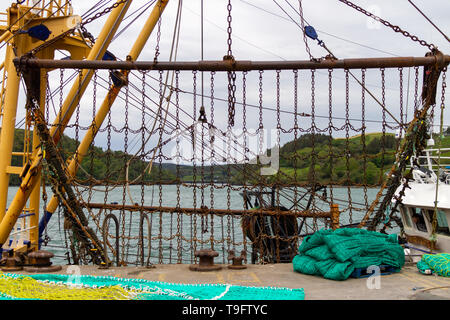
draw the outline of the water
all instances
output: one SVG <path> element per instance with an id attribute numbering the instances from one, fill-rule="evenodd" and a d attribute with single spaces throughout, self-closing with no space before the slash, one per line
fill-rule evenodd
<path id="1" fill-rule="evenodd" d="M 148 214 L 148 225 L 145 219 L 143 230 L 144 238 L 144 262 L 148 259 L 152 263 L 193 263 L 193 251 L 205 248 L 211 248 L 211 242 L 219 255 L 214 261 L 227 264 L 228 250 L 235 249 L 238 256 L 244 248 L 249 259 L 251 248 L 249 241 L 243 237 L 240 216 L 225 216 L 203 217 L 199 214 L 163 213 L 156 212 Z M 144 206 L 183 207 L 191 208 L 203 205 L 219 209 L 243 209 L 242 187 L 236 186 L 215 185 L 212 191 L 209 184 L 204 189 L 173 185 L 161 186 L 130 186 L 128 191 L 121 186 L 106 192 L 104 187 L 96 187 L 91 193 L 86 190 L 78 189 L 84 200 L 91 203 L 141 203 L 142 198 Z M 327 192 L 328 199 L 332 196 L 334 201 L 342 211 L 340 219 L 341 225 L 359 222 L 379 190 L 375 188 L 367 189 L 366 196 L 363 188 L 332 187 L 332 192 L 328 187 Z M 121 257 L 130 264 L 140 264 L 140 255 L 138 239 L 139 233 L 139 212 L 130 213 L 128 212 L 112 211 L 119 220 L 119 233 L 129 236 L 119 240 Z M 55 253 L 54 264 L 67 264 L 66 253 L 66 243 L 70 243 L 64 233 L 62 211 L 57 210 L 47 226 L 46 234 L 50 240 L 47 245 L 41 248 Z M 104 211 L 99 214 L 98 210 L 91 210 L 92 215 L 102 217 L 98 219 L 91 217 L 88 221 L 101 240 L 101 227 L 103 223 Z M 306 233 L 325 227 L 322 219 L 308 219 L 301 232 Z M 295 191 L 283 190 L 279 198 L 280 204 L 288 208 L 292 206 L 290 199 L 295 198 Z M 312 206 L 323 211 L 329 211 L 329 204 L 315 198 Z M 115 249 L 115 230 L 112 221 L 109 226 L 110 236 L 108 240 Z M 9 187 L 8 205 L 13 199 L 18 187 Z M 303 189 L 297 188 L 297 199 L 302 195 Z M 51 190 L 47 188 L 48 200 L 51 196 Z M 307 199 L 303 199 L 299 204 L 306 205 Z M 347 203 L 350 197 L 352 201 L 352 207 Z M 41 215 L 43 212 L 43 202 L 41 201 Z M 109 256 L 112 261 L 111 250 Z M 90 214 L 85 210 L 86 216 Z M 398 232 L 394 229 L 390 232 Z"/>

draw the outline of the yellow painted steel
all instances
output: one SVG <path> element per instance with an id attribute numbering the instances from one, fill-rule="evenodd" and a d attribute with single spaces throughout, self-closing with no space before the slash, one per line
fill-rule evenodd
<path id="1" fill-rule="evenodd" d="M 129 54 L 131 60 L 136 60 L 140 54 L 144 47 L 150 35 L 163 12 L 169 1 L 170 0 L 159 0 L 152 11 L 143 28 L 140 33 Z"/>
<path id="2" fill-rule="evenodd" d="M 89 147 L 107 115 L 112 105 L 120 92 L 120 87 L 112 85 L 106 97 L 98 110 L 94 120 L 78 148 L 75 157 L 73 157 L 68 167 L 68 172 L 73 176 L 75 175 L 81 162 L 88 152 Z M 163 12 L 169 0 L 159 0 L 155 6 L 135 42 L 129 54 L 128 59 L 136 60 L 142 51 L 159 18 Z M 53 214 L 57 208 L 58 204 L 58 200 L 56 196 L 53 196 L 48 205 L 46 211 Z M 129 72 L 127 69 L 121 72 L 125 76 L 127 76 Z"/>
<path id="3" fill-rule="evenodd" d="M 7 171 L 11 163 L 16 118 L 19 90 L 19 86 L 20 80 L 12 61 L 14 54 L 12 46 L 8 45 L 6 51 L 6 57 L 5 64 L 8 77 L 5 92 L 5 99 L 3 107 L 2 128 L 0 135 L 0 215 L 0 221 L 2 220 L 5 214 L 9 183 L 9 174 Z"/>
<path id="4" fill-rule="evenodd" d="M 67 96 L 59 113 L 56 118 L 55 122 L 50 131 L 50 134 L 56 143 L 58 142 L 64 130 L 89 83 L 93 75 L 93 71 L 84 69 L 80 73 L 79 77 L 75 82 Z M 86 60 L 101 60 L 118 28 L 132 1 L 128 1 L 115 8 L 111 13 L 96 41 L 94 46 Z"/>
<path id="5" fill-rule="evenodd" d="M 1 36 L 0 37 L 0 43 L 6 40 L 12 36 L 12 33 L 8 31 L 7 31 Z"/>
<path id="6" fill-rule="evenodd" d="M 21 185 L 2 220 L 0 224 L 0 245 L 6 242 L 10 233 L 23 209 L 32 191 L 37 183 L 41 167 L 42 153 L 40 150 L 36 149 L 33 154 L 33 161 L 29 170 L 23 179 Z M 57 125 L 53 126 L 50 133 L 56 143 L 58 142 L 63 132 L 82 96 L 93 74 L 91 70 L 83 70 L 80 75 L 81 79 L 75 82 L 66 99 L 55 121 Z M 97 60 L 102 58 L 105 52 L 132 2 L 132 0 L 130 0 L 113 9 L 109 15 L 87 59 L 90 60 Z M 8 184 L 1 185 L 2 179 L 2 171 L 1 164 L 3 160 L 0 160 L 0 193 L 5 194 L 8 188 Z M 7 155 L 11 158 L 12 142 L 8 152 L 9 146 L 5 146 L 2 151 L 3 138 L 0 142 L 0 152 L 7 151 Z M 7 131 L 8 135 L 14 134 L 14 122 L 10 130 L 1 130 L 3 136 L 3 131 Z M 12 55 L 7 62 L 14 68 L 12 61 Z M 6 208 L 6 200 L 4 201 L 4 208 Z M 1 206 L 0 213 L 4 212 Z M 40 90 L 45 90 L 44 85 Z M 17 75 L 15 69 L 13 74 Z M 16 101 L 16 107 L 13 111 L 18 107 Z M 5 114 L 3 120 L 5 121 Z"/>

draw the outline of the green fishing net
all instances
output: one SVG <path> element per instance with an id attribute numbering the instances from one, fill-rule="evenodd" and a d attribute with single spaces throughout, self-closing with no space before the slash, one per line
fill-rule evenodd
<path id="1" fill-rule="evenodd" d="M 340 280 L 344 280 L 348 278 L 356 268 L 367 268 L 370 266 L 377 266 L 386 265 L 394 267 L 395 271 L 399 271 L 403 267 L 405 260 L 403 248 L 398 244 L 397 235 L 394 234 L 388 235 L 372 231 L 355 228 L 343 228 L 335 230 L 320 230 L 311 235 L 304 238 L 299 248 L 299 254 L 293 258 L 293 267 L 294 271 L 306 274 L 322 276 L 327 279 Z"/>

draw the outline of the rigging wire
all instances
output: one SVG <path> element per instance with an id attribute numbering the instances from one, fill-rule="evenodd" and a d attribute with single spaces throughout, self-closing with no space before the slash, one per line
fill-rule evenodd
<path id="1" fill-rule="evenodd" d="M 279 58 L 284 61 L 288 60 L 287 59 L 275 53 L 264 48 L 258 46 L 239 36 L 234 32 L 232 37 L 240 40 L 257 49 L 265 52 L 271 55 Z M 225 32 L 227 31 L 212 21 L 205 18 L 204 20 L 219 29 Z M 189 8 L 189 7 L 185 6 L 185 9 L 196 15 L 200 15 Z M 399 56 L 392 53 L 390 53 L 383 51 L 378 50 L 378 51 L 394 56 Z M 371 84 L 366 84 L 366 86 L 380 88 L 379 86 Z M 285 18 L 281 16 L 274 14 L 276 16 L 289 21 L 294 21 Z M 398 90 L 396 89 L 387 87 L 386 90 Z M 325 73 L 319 70 L 317 72 L 321 74 L 325 74 Z M 336 79 L 340 79 L 343 80 L 343 78 L 336 76 L 335 77 Z M 256 8 L 263 10 L 265 10 L 261 8 L 257 7 Z M 322 31 L 322 33 L 326 34 L 326 33 Z M 372 48 L 368 47 L 368 48 L 373 49 L 375 48 Z M 348 40 L 342 39 L 346 41 Z"/>
<path id="2" fill-rule="evenodd" d="M 81 16 L 83 20 L 84 20 L 90 16 L 95 14 L 97 12 L 103 7 L 107 4 L 111 2 L 111 0 L 99 0 L 98 2 L 84 13 Z"/>
<path id="3" fill-rule="evenodd" d="M 32 21 L 33 20 L 29 20 L 24 26 L 14 32 L 12 36 L 9 38 L 4 40 L 2 45 L 0 45 L 0 50 L 6 45 L 22 31 L 24 31 L 24 28 L 28 26 Z M 24 14 L 17 20 L 14 24 L 21 20 L 26 14 L 28 12 L 36 7 L 41 2 L 37 2 Z M 41 8 L 35 10 L 40 10 L 35 14 L 39 14 L 38 15 L 46 9 L 46 7 L 52 2 L 48 2 L 46 5 Z M 50 15 L 43 21 L 41 23 L 48 21 L 48 20 L 56 11 Z M 70 0 L 68 0 L 67 0 L 65 4 L 66 6 L 69 1 Z"/>
<path id="4" fill-rule="evenodd" d="M 189 126 L 184 122 L 174 116 L 173 114 L 169 113 L 172 118 L 180 123 L 185 126 L 185 130 L 189 130 L 190 126 Z M 285 193 L 285 191 L 280 191 L 280 195 L 284 198 L 291 202 L 294 202 L 292 197 Z M 261 179 L 263 178 L 255 172 L 249 171 L 251 172 L 247 172 L 247 175 L 250 174 L 250 178 Z M 201 144 L 207 149 L 211 149 L 208 145 L 203 143 L 203 142 L 200 138 L 196 137 L 196 140 Z M 246 169 L 240 167 L 239 165 L 235 165 L 231 164 L 235 170 L 243 172 L 242 171 Z M 155 114 L 154 120 L 156 120 L 158 116 L 157 112 L 145 106 L 144 107 L 148 110 Z M 147 154 L 158 151 L 159 146 L 156 146 L 146 153 Z M 180 109 L 189 117 L 193 120 L 197 120 L 193 116 L 182 109 Z M 227 151 L 223 149 L 217 148 L 216 147 L 215 151 L 222 151 L 224 155 Z M 165 122 L 167 126 L 172 126 L 173 129 L 177 127 L 169 122 Z M 235 152 L 241 153 L 240 149 L 236 149 L 236 146 L 232 145 Z M 160 105 L 158 102 L 148 99 L 151 101 L 157 106 Z M 139 106 L 129 103 L 129 105 L 133 106 L 140 110 Z M 133 158 L 137 158 L 137 154 L 141 151 L 137 151 L 133 157 Z M 137 98 L 133 98 L 137 103 L 141 103 Z M 226 136 L 222 131 L 219 137 Z M 101 77 L 99 77 L 102 81 L 107 82 L 106 80 Z M 119 97 L 124 101 L 127 100 L 123 97 Z M 212 161 L 211 165 L 218 164 Z M 139 90 L 136 86 L 134 90 Z M 257 156 L 256 153 L 252 155 Z M 101 87 L 106 88 L 99 84 Z M 301 206 L 297 202 L 297 205 Z M 188 159 L 183 159 L 184 160 L 190 160 Z M 225 156 L 223 156 L 224 160 Z"/>
<path id="5" fill-rule="evenodd" d="M 425 18 L 438 32 L 442 34 L 447 41 L 450 42 L 450 40 L 448 36 L 433 23 L 418 7 L 410 0 L 407 1 L 421 14 L 421 15 L 425 17 Z"/>
<path id="6" fill-rule="evenodd" d="M 142 10 L 136 17 L 135 16 L 131 22 L 130 22 L 124 27 L 113 37 L 112 41 L 116 40 L 120 35 L 124 32 L 143 14 L 157 1 L 155 0 L 145 4 L 123 19 L 122 22 L 128 19 L 134 15 L 140 10 Z"/>
<path id="7" fill-rule="evenodd" d="M 393 56 L 398 56 L 398 55 L 391 52 L 386 51 L 376 48 L 363 44 L 332 34 L 318 29 L 315 30 L 325 35 L 335 38 L 339 40 L 357 45 L 368 49 L 382 53 Z M 244 0 L 239 0 L 242 2 L 259 10 L 267 13 L 274 16 L 287 21 L 292 21 L 292 20 L 280 15 L 248 2 Z M 305 22 L 307 22 L 306 19 Z"/>
<path id="8" fill-rule="evenodd" d="M 396 118 L 386 107 L 383 103 L 382 103 L 373 95 L 371 91 L 368 90 L 366 86 L 362 84 L 360 80 L 350 71 L 349 72 L 349 73 L 356 82 L 370 95 L 385 112 L 401 127 L 406 126 L 398 120 Z M 283 12 L 290 17 L 293 22 L 301 29 L 302 29 L 300 25 L 280 6 L 276 0 L 272 1 L 277 4 Z M 335 55 L 323 45 L 319 45 L 321 46 L 327 50 L 334 58 L 336 56 Z M 296 13 L 301 17 L 299 18 L 304 19 L 302 15 L 296 11 Z M 305 30 L 302 31 L 305 32 Z"/>
<path id="9" fill-rule="evenodd" d="M 286 60 L 286 59 L 268 50 L 258 46 L 239 36 L 234 32 L 233 33 L 233 38 L 239 39 L 240 40 L 255 48 L 256 48 L 269 54 L 277 57 L 281 59 L 282 60 Z M 203 20 L 213 25 L 217 28 L 225 32 L 227 32 L 227 30 L 221 27 L 212 21 L 206 18 Z M 196 12 L 190 9 L 189 7 L 185 6 L 185 9 L 189 11 L 195 15 L 199 16 L 200 15 Z"/>

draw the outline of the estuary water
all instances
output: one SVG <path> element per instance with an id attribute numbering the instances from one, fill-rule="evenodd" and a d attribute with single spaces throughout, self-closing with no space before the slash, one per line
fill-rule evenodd
<path id="1" fill-rule="evenodd" d="M 250 246 L 249 240 L 244 238 L 240 224 L 241 220 L 240 216 L 225 216 L 203 217 L 197 214 L 193 215 L 174 213 L 149 213 L 142 230 L 140 230 L 139 212 L 127 213 L 112 211 L 119 220 L 119 232 L 128 236 L 119 239 L 121 256 L 124 260 L 139 265 L 142 260 L 138 238 L 141 231 L 145 238 L 143 258 L 152 263 L 193 263 L 193 251 L 205 248 L 211 248 L 213 243 L 214 249 L 220 253 L 216 259 L 217 263 L 227 263 L 228 250 L 235 249 L 238 256 L 244 248 L 249 256 Z M 242 187 L 235 186 L 215 185 L 213 189 L 207 184 L 204 189 L 174 185 L 148 186 L 143 187 L 135 185 L 127 189 L 122 186 L 107 190 L 103 187 L 95 187 L 91 192 L 77 188 L 85 202 L 96 203 L 141 204 L 150 206 L 198 208 L 202 205 L 219 209 L 243 209 Z M 320 195 L 326 195 L 328 199 L 332 198 L 342 212 L 340 218 L 341 225 L 359 222 L 376 196 L 378 188 L 328 187 L 325 194 L 320 190 Z M 52 260 L 54 264 L 67 264 L 66 254 L 69 241 L 64 232 L 62 210 L 56 210 L 45 231 L 48 243 L 40 248 L 52 252 L 56 255 Z M 305 190 L 299 187 L 296 191 L 283 189 L 277 197 L 280 204 L 288 208 L 292 207 L 293 199 L 298 200 Z M 309 219 L 301 233 L 307 233 L 324 227 L 322 220 L 313 221 Z M 329 211 L 329 203 L 316 198 L 312 203 L 313 207 L 323 211 Z M 90 218 L 89 223 L 101 239 L 101 228 L 103 221 Z M 10 204 L 19 187 L 10 187 L 8 194 L 8 205 Z M 305 206 L 309 198 L 305 197 L 298 205 Z M 109 232 L 115 234 L 114 224 L 110 223 Z M 42 217 L 44 204 L 41 199 L 40 213 Z M 107 240 L 114 246 L 114 236 Z M 51 190 L 47 187 L 48 200 L 51 196 Z M 389 233 L 399 232 L 393 228 Z M 94 210 L 90 212 L 94 215 L 99 212 Z M 89 212 L 85 209 L 85 214 L 89 217 Z M 349 199 L 353 205 L 349 207 Z"/>

